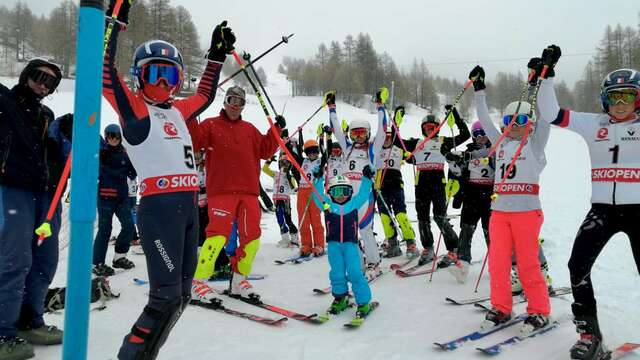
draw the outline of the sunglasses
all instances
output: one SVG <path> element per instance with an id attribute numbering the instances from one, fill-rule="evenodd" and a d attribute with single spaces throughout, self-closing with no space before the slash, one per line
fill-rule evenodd
<path id="1" fill-rule="evenodd" d="M 182 73 L 179 68 L 175 65 L 171 64 L 166 64 L 150 63 L 142 66 L 142 77 L 145 83 L 152 85 L 158 85 L 160 81 L 164 81 L 168 86 L 174 86 L 178 84 L 182 81 Z"/>
<path id="2" fill-rule="evenodd" d="M 350 130 L 350 135 L 353 137 L 366 136 L 367 134 L 367 129 L 365 128 L 356 128 Z"/>
<path id="3" fill-rule="evenodd" d="M 475 130 L 472 132 L 472 136 L 475 138 L 483 136 L 486 136 L 486 134 L 484 130 L 482 129 L 477 129 L 479 130 Z"/>
<path id="4" fill-rule="evenodd" d="M 225 104 L 231 105 L 233 106 L 244 107 L 246 102 L 245 99 L 242 98 L 234 95 L 230 95 L 225 98 Z"/>
<path id="5" fill-rule="evenodd" d="M 637 99 L 638 93 L 635 89 L 630 89 L 628 90 L 620 90 L 608 92 L 606 95 L 607 103 L 610 105 L 616 105 L 620 103 L 623 104 L 630 104 L 635 103 L 636 99 Z"/>
<path id="6" fill-rule="evenodd" d="M 339 157 L 342 153 L 342 149 L 340 148 L 332 148 L 331 151 L 331 155 L 335 157 Z"/>
<path id="7" fill-rule="evenodd" d="M 59 78 L 39 69 L 34 69 L 29 77 L 31 80 L 46 87 L 51 90 L 56 88 L 59 82 Z"/>
<path id="8" fill-rule="evenodd" d="M 338 185 L 329 188 L 329 192 L 330 196 L 334 198 L 343 196 L 348 197 L 352 195 L 353 193 L 353 188 L 349 185 Z"/>
<path id="9" fill-rule="evenodd" d="M 525 114 L 518 114 L 514 122 L 514 125 L 519 126 L 525 126 L 529 121 L 529 116 Z M 504 126 L 508 126 L 511 121 L 512 121 L 513 115 L 507 115 L 503 117 L 503 124 Z"/>

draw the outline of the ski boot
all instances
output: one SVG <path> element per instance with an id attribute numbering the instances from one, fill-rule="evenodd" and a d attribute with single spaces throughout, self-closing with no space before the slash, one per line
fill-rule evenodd
<path id="1" fill-rule="evenodd" d="M 597 317 L 595 314 L 588 314 L 582 305 L 573 302 L 572 309 L 575 316 L 573 321 L 576 326 L 576 331 L 580 334 L 580 338 L 572 347 L 570 351 L 570 359 L 576 359 L 583 360 L 600 359 L 605 353 L 602 342 L 602 336 L 599 327 Z"/>
<path id="2" fill-rule="evenodd" d="M 300 247 L 300 246 L 298 234 L 297 232 L 295 233 L 289 233 L 290 237 L 289 247 Z"/>
<path id="3" fill-rule="evenodd" d="M 492 328 L 503 324 L 509 322 L 512 318 L 512 314 L 507 314 L 503 313 L 496 308 L 492 308 L 485 316 L 485 320 L 481 323 L 480 328 L 483 330 L 487 330 Z"/>
<path id="4" fill-rule="evenodd" d="M 312 248 L 309 246 L 303 245 L 300 250 L 300 256 L 303 257 L 310 256 L 312 253 Z"/>
<path id="5" fill-rule="evenodd" d="M 541 269 L 542 273 L 547 285 L 549 295 L 553 295 L 555 294 L 555 290 L 552 284 L 553 280 L 551 276 L 549 275 L 548 270 L 548 263 L 546 262 L 541 265 Z"/>
<path id="6" fill-rule="evenodd" d="M 457 254 L 453 251 L 449 251 L 446 255 L 441 258 L 437 265 L 438 269 L 449 267 L 453 265 L 457 265 L 459 262 Z"/>
<path id="7" fill-rule="evenodd" d="M 25 330 L 18 330 L 18 336 L 26 341 L 31 344 L 38 345 L 53 345 L 62 343 L 63 336 L 63 332 L 55 326 L 49 325 L 50 326 L 44 325 L 38 328 Z M 0 359 L 2 359 L 1 355 Z"/>
<path id="8" fill-rule="evenodd" d="M 8 337 L 0 336 L 0 359 L 19 360 L 24 360 L 29 359 L 35 357 L 34 349 L 33 346 L 23 339 L 19 337 Z"/>
<path id="9" fill-rule="evenodd" d="M 516 265 L 512 265 L 511 274 L 511 288 L 512 294 L 516 295 L 517 294 L 521 294 L 523 291 L 522 285 L 519 278 L 517 270 Z"/>
<path id="10" fill-rule="evenodd" d="M 115 274 L 115 273 L 114 269 L 107 265 L 103 263 L 95 265 L 93 265 L 92 273 L 96 275 L 96 276 L 105 277 L 111 276 Z"/>
<path id="11" fill-rule="evenodd" d="M 398 243 L 397 238 L 394 237 L 386 240 L 386 245 L 384 248 L 384 252 L 383 257 L 387 258 L 391 258 L 395 257 L 400 256 L 402 255 L 402 251 Z"/>
<path id="12" fill-rule="evenodd" d="M 426 248 L 424 249 L 423 249 L 420 255 L 420 257 L 418 261 L 418 265 L 422 266 L 434 260 L 434 253 L 432 248 Z"/>
<path id="13" fill-rule="evenodd" d="M 230 284 L 229 294 L 231 297 L 238 298 L 245 301 L 252 303 L 260 303 L 260 296 L 253 291 L 253 286 L 249 282 L 244 275 L 234 272 L 231 279 Z"/>
<path id="14" fill-rule="evenodd" d="M 117 253 L 114 255 L 114 259 L 112 263 L 112 267 L 115 268 L 120 268 L 125 270 L 129 270 L 130 269 L 135 268 L 135 264 L 133 262 L 126 258 L 126 254 L 121 254 Z"/>
<path id="15" fill-rule="evenodd" d="M 549 317 L 545 315 L 541 314 L 529 314 L 525 319 L 523 325 L 520 330 L 521 334 L 524 336 L 530 335 L 534 332 L 541 329 L 549 324 Z"/>
<path id="16" fill-rule="evenodd" d="M 458 283 L 463 284 L 465 283 L 468 276 L 469 272 L 470 263 L 466 261 L 462 260 L 459 260 L 455 265 L 448 268 L 448 271 L 454 276 Z"/>
<path id="17" fill-rule="evenodd" d="M 362 319 L 369 315 L 369 314 L 371 311 L 372 310 L 369 303 L 364 303 L 366 304 L 358 305 L 356 312 L 356 318 Z"/>
<path id="18" fill-rule="evenodd" d="M 320 246 L 314 246 L 311 250 L 311 252 L 315 258 L 316 257 L 323 256 L 325 253 L 324 247 Z"/>
<path id="19" fill-rule="evenodd" d="M 406 258 L 408 259 L 412 259 L 416 258 L 420 255 L 418 250 L 416 244 L 415 240 L 411 239 L 407 239 L 406 242 Z"/>
<path id="20" fill-rule="evenodd" d="M 327 311 L 327 313 L 334 315 L 336 315 L 346 310 L 349 306 L 349 299 L 347 295 L 339 295 L 334 297 L 334 299 L 332 303 Z"/>
<path id="21" fill-rule="evenodd" d="M 206 304 L 210 304 L 218 306 L 222 304 L 222 301 L 216 297 L 214 292 L 204 281 L 196 279 L 192 279 L 191 296 L 191 302 L 196 302 L 197 301 Z"/>
<path id="22" fill-rule="evenodd" d="M 382 269 L 381 271 L 380 263 L 368 263 L 365 272 L 365 276 L 369 282 L 376 278 L 382 274 Z"/>
<path id="23" fill-rule="evenodd" d="M 289 247 L 290 243 L 291 243 L 290 238 L 290 234 L 288 233 L 281 233 L 281 240 L 277 242 L 277 247 L 281 248 L 285 248 Z"/>

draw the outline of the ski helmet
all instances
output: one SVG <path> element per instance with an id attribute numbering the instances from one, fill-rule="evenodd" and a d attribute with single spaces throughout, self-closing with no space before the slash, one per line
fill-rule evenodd
<path id="1" fill-rule="evenodd" d="M 134 83 L 137 88 L 142 90 L 152 101 L 165 102 L 174 96 L 179 92 L 184 76 L 184 65 L 182 56 L 178 49 L 170 43 L 162 40 L 150 40 L 140 45 L 135 51 L 133 57 L 132 74 L 134 78 Z M 165 93 L 156 93 L 157 87 L 153 86 L 161 81 L 163 81 L 172 88 L 168 92 L 161 90 Z M 160 63 L 158 67 L 151 69 L 146 69 L 144 65 Z M 152 85 L 153 91 L 145 91 L 145 86 Z M 161 63 L 167 63 L 176 67 L 167 66 L 162 67 Z"/>
<path id="2" fill-rule="evenodd" d="M 516 101 L 509 103 L 505 108 L 503 112 L 505 116 L 509 115 L 510 116 L 516 114 L 522 114 L 529 115 L 531 111 L 531 104 L 525 101 Z"/>
<path id="3" fill-rule="evenodd" d="M 483 128 L 481 123 L 479 121 L 475 121 L 472 125 L 472 130 L 471 130 L 473 138 L 480 136 L 485 136 L 486 134 Z"/>
<path id="4" fill-rule="evenodd" d="M 62 77 L 62 73 L 59 66 L 51 62 L 41 58 L 34 58 L 28 62 L 22 71 L 19 78 L 19 84 L 23 85 L 27 85 L 28 78 L 32 78 L 34 81 L 39 79 L 33 79 L 33 76 L 37 76 L 38 68 L 44 66 L 52 70 L 55 74 L 54 79 L 49 79 L 51 80 L 44 84 L 49 88 L 49 94 L 53 93 L 56 89 L 60 82 Z"/>
<path id="5" fill-rule="evenodd" d="M 369 122 L 361 119 L 353 119 L 349 124 L 349 131 L 350 133 L 355 130 L 358 129 L 365 129 L 366 135 L 366 137 L 367 141 L 370 137 L 370 130 L 371 130 Z"/>
<path id="6" fill-rule="evenodd" d="M 342 153 L 342 149 L 339 143 L 337 142 L 332 142 L 330 147 L 331 155 L 331 156 L 335 157 L 339 157 Z"/>
<path id="7" fill-rule="evenodd" d="M 435 115 L 431 114 L 427 114 L 429 115 L 424 116 L 421 122 L 421 129 L 423 136 L 427 136 L 433 129 L 428 131 L 425 128 L 425 124 L 432 124 L 434 125 L 426 126 L 427 128 L 431 126 L 436 127 L 439 125 L 435 117 Z"/>
<path id="8" fill-rule="evenodd" d="M 240 104 L 239 102 L 238 106 L 242 107 L 245 105 L 246 99 L 246 94 L 245 90 L 241 87 L 237 86 L 233 86 L 228 88 L 225 94 L 224 104 L 231 104 L 231 98 L 235 97 L 241 99 Z"/>
<path id="9" fill-rule="evenodd" d="M 303 149 L 305 152 L 310 149 L 315 148 L 319 148 L 319 145 L 317 141 L 312 139 L 304 142 L 303 147 Z"/>
<path id="10" fill-rule="evenodd" d="M 121 129 L 119 125 L 115 124 L 110 124 L 105 127 L 104 132 L 104 138 L 107 139 L 114 136 L 118 138 L 122 137 Z"/>
<path id="11" fill-rule="evenodd" d="M 609 109 L 608 97 L 608 93 L 613 90 L 620 89 L 634 89 L 638 92 L 640 92 L 640 75 L 637 70 L 629 69 L 618 69 L 607 74 L 602 82 L 600 96 L 601 107 L 604 113 L 608 113 Z M 640 93 L 636 93 L 636 98 L 635 107 L 636 111 L 640 110 Z"/>
<path id="12" fill-rule="evenodd" d="M 348 178 L 342 175 L 340 175 L 332 178 L 329 183 L 328 190 L 329 195 L 333 198 L 339 196 L 345 196 L 349 197 L 353 194 L 353 189 L 351 184 Z"/>

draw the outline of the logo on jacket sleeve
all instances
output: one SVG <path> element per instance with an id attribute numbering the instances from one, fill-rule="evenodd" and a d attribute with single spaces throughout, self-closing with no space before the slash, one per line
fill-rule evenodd
<path id="1" fill-rule="evenodd" d="M 176 127 L 173 123 L 169 121 L 165 121 L 163 128 L 164 132 L 168 135 L 172 137 L 174 137 L 178 135 L 178 131 Z"/>

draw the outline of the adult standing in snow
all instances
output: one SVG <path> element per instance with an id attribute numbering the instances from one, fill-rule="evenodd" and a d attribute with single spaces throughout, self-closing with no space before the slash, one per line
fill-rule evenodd
<path id="1" fill-rule="evenodd" d="M 21 73 L 18 84 L 9 89 L 0 83 L 0 310 L 0 359 L 27 359 L 35 356 L 32 344 L 59 344 L 62 340 L 62 331 L 52 326 L 46 326 L 43 317 L 45 295 L 55 273 L 58 260 L 58 235 L 61 211 L 59 203 L 51 221 L 51 235 L 40 246 L 36 246 L 38 238 L 34 231 L 46 218 L 69 147 L 55 141 L 56 137 L 49 136 L 53 128 L 54 114 L 49 108 L 41 103 L 42 99 L 55 91 L 61 79 L 61 71 L 57 65 L 41 59 L 34 59 L 27 64 Z M 65 125 L 55 127 L 68 129 L 67 140 L 70 140 L 71 117 L 64 117 Z"/>
<path id="2" fill-rule="evenodd" d="M 502 122 L 505 126 L 513 121 L 513 126 L 496 151 L 496 166 L 494 191 L 498 197 L 493 201 L 489 228 L 491 241 L 489 248 L 489 265 L 492 309 L 488 312 L 482 325 L 483 329 L 499 325 L 511 320 L 513 302 L 511 290 L 510 276 L 512 253 L 516 254 L 518 271 L 528 303 L 527 310 L 528 314 L 521 330 L 523 334 L 528 334 L 547 325 L 551 311 L 546 282 L 540 269 L 538 236 L 544 219 L 539 198 L 539 182 L 540 174 L 546 165 L 545 147 L 549 138 L 550 126 L 546 121 L 534 122 L 531 105 L 524 101 L 516 101 L 506 105 Z M 496 144 L 502 135 L 490 117 L 486 101 L 484 77 L 485 75 L 483 67 L 477 66 L 469 73 L 469 79 L 473 81 L 477 114 L 482 127 L 492 143 Z M 513 168 L 510 173 L 508 170 L 515 157 Z"/>
<path id="3" fill-rule="evenodd" d="M 119 268 L 126 270 L 132 268 L 136 265 L 126 258 L 135 231 L 129 193 L 128 179 L 135 179 L 137 174 L 122 144 L 122 136 L 120 127 L 115 124 L 110 124 L 104 130 L 105 139 L 101 138 L 99 177 L 98 188 L 98 230 L 94 241 L 93 256 L 93 273 L 98 276 L 112 276 L 115 272 L 113 268 Z M 121 229 L 116 240 L 115 253 L 111 267 L 105 264 L 106 255 L 112 230 L 112 223 L 114 214 L 118 219 L 121 225 Z"/>
<path id="4" fill-rule="evenodd" d="M 175 45 L 159 40 L 150 40 L 139 46 L 134 53 L 133 73 L 136 93 L 129 89 L 115 67 L 117 43 L 120 30 L 127 24 L 130 1 L 123 1 L 118 18 L 121 24 L 113 29 L 104 64 L 103 94 L 119 115 L 123 134 L 123 143 L 140 179 L 140 206 L 138 216 L 141 242 L 146 258 L 150 285 L 148 303 L 123 342 L 118 355 L 118 359 L 154 359 L 190 300 L 191 284 L 196 263 L 198 223 L 197 200 L 198 180 L 191 137 L 187 128 L 187 122 L 195 123 L 194 119 L 211 104 L 214 99 L 221 69 L 227 54 L 233 50 L 235 36 L 225 21 L 214 28 L 202 78 L 194 96 L 174 101 L 174 96 L 180 91 L 184 73 L 182 57 Z M 116 0 L 111 0 L 106 16 L 112 13 Z"/>
<path id="5" fill-rule="evenodd" d="M 189 124 L 193 134 L 196 148 L 205 148 L 205 161 L 207 196 L 209 215 L 209 222 L 206 232 L 207 237 L 200 253 L 195 278 L 199 280 L 206 280 L 213 274 L 214 264 L 219 253 L 225 246 L 232 229 L 234 219 L 238 221 L 239 245 L 231 259 L 233 274 L 230 285 L 230 295 L 246 298 L 257 298 L 252 286 L 247 280 L 252 268 L 253 261 L 259 248 L 261 232 L 260 226 L 261 212 L 258 201 L 259 191 L 260 161 L 270 159 L 279 144 L 271 130 L 264 136 L 250 123 L 242 119 L 241 115 L 246 103 L 245 90 L 238 86 L 232 86 L 227 89 L 224 101 L 224 107 L 217 117 L 205 119 L 201 124 Z M 276 123 L 279 132 L 286 126 L 284 117 L 276 116 Z"/>
<path id="6" fill-rule="evenodd" d="M 335 92 L 326 93 L 325 102 L 329 109 L 330 123 L 337 140 L 343 152 L 344 164 L 344 176 L 350 180 L 354 192 L 359 192 L 364 167 L 368 165 L 374 169 L 385 139 L 385 132 L 387 124 L 386 111 L 382 102 L 382 89 L 376 93 L 376 102 L 378 118 L 378 126 L 376 136 L 371 140 L 371 127 L 368 121 L 359 119 L 350 120 L 349 129 L 349 141 L 345 136 L 336 112 Z M 366 259 L 366 277 L 372 279 L 381 274 L 379 249 L 373 233 L 374 201 L 373 191 L 371 192 L 369 201 L 359 208 L 359 230 Z"/>
<path id="7" fill-rule="evenodd" d="M 416 209 L 418 217 L 418 227 L 423 249 L 418 262 L 422 265 L 434 260 L 434 238 L 431 230 L 430 209 L 433 205 L 434 221 L 442 233 L 448 254 L 438 263 L 438 267 L 447 267 L 457 262 L 458 237 L 446 216 L 447 212 L 446 188 L 447 182 L 444 171 L 446 160 L 444 155 L 452 149 L 469 139 L 470 134 L 466 124 L 455 108 L 448 105 L 444 107 L 447 112 L 451 109 L 451 113 L 454 118 L 459 134 L 452 137 L 435 136 L 424 144 L 421 149 L 415 149 L 421 140 L 416 138 L 404 140 L 407 150 L 415 153 L 409 160 L 413 162 L 417 169 L 415 184 Z M 422 119 L 421 128 L 422 134 L 425 138 L 439 125 L 434 115 L 428 114 Z"/>
<path id="8" fill-rule="evenodd" d="M 549 67 L 540 89 L 538 105 L 543 120 L 577 133 L 584 138 L 589 149 L 592 171 L 592 205 L 576 236 L 569 262 L 570 276 L 574 301 L 572 308 L 580 338 L 571 349 L 571 359 L 595 359 L 603 352 L 602 337 L 598 322 L 596 302 L 590 272 L 599 254 L 614 234 L 621 232 L 627 233 L 636 264 L 640 273 L 640 172 L 640 105 L 640 72 L 632 69 L 619 69 L 607 74 L 602 83 L 600 100 L 603 113 L 581 113 L 559 108 L 553 87 L 554 67 L 561 55 L 560 47 L 552 45 L 543 50 L 542 60 L 533 58 L 529 65 L 539 71 L 543 63 Z"/>

